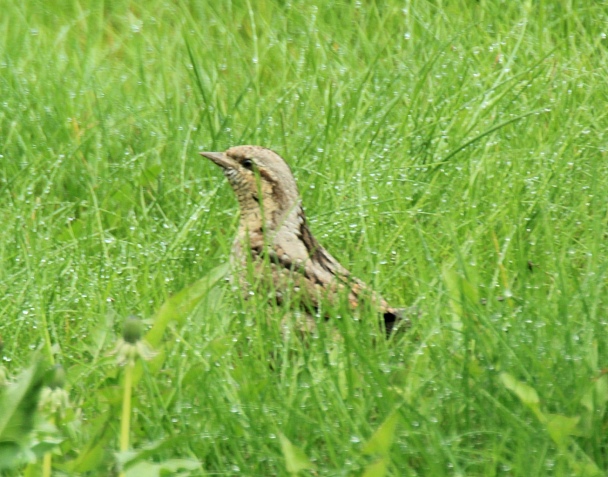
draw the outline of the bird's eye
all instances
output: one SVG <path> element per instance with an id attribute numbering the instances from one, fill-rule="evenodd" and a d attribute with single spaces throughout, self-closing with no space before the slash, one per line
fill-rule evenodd
<path id="1" fill-rule="evenodd" d="M 241 163 L 242 166 L 249 170 L 252 170 L 253 168 L 253 161 L 249 159 L 244 159 Z"/>

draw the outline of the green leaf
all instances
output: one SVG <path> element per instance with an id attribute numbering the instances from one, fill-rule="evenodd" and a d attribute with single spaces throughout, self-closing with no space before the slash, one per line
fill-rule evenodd
<path id="1" fill-rule="evenodd" d="M 603 417 L 606 409 L 606 404 L 608 401 L 608 375 L 603 375 L 598 378 L 582 397 L 580 403 L 592 414 L 596 412 L 598 413 L 599 417 Z"/>
<path id="2" fill-rule="evenodd" d="M 513 376 L 507 373 L 501 373 L 500 378 L 503 384 L 508 390 L 512 392 L 528 407 L 537 407 L 540 401 L 537 393 L 535 389 L 524 383 L 515 379 Z"/>
<path id="3" fill-rule="evenodd" d="M 153 319 L 154 325 L 145 337 L 146 341 L 156 348 L 160 343 L 165 330 L 168 325 L 172 320 L 181 321 L 188 315 L 205 296 L 215 284 L 225 276 L 229 269 L 229 264 L 223 264 L 211 270 L 205 277 L 200 279 L 191 285 L 183 289 L 165 301 Z"/>
<path id="4" fill-rule="evenodd" d="M 597 340 L 594 340 L 591 345 L 588 349 L 588 354 L 587 352 L 586 360 L 589 365 L 591 369 L 596 369 L 600 366 L 598 365 L 599 361 L 598 357 L 599 355 L 598 348 L 598 344 Z"/>
<path id="5" fill-rule="evenodd" d="M 281 433 L 279 433 L 280 441 L 283 455 L 285 459 L 287 471 L 292 474 L 298 474 L 301 470 L 311 469 L 315 466 L 306 455 L 303 450 L 298 447 L 293 445 L 287 437 Z"/>
<path id="6" fill-rule="evenodd" d="M 361 477 L 385 477 L 387 470 L 387 458 L 383 457 L 367 465 Z"/>
<path id="7" fill-rule="evenodd" d="M 44 371 L 40 361 L 23 371 L 17 378 L 15 382 L 0 388 L 0 441 L 7 442 L 19 442 L 33 429 L 33 420 L 38 404 L 40 393 L 43 386 Z"/>
<path id="8" fill-rule="evenodd" d="M 45 379 L 45 367 L 39 359 L 35 358 L 34 364 L 20 373 L 14 383 L 6 384 L 0 387 L 0 475 L 2 470 L 17 467 L 28 461 L 34 461 L 36 457 L 35 447 L 31 446 L 30 434 L 34 429 L 36 412 L 38 407 L 41 392 Z M 44 439 L 38 443 L 43 447 L 50 448 L 55 447 L 56 441 Z"/>
<path id="9" fill-rule="evenodd" d="M 85 446 L 76 459 L 70 462 L 66 467 L 68 473 L 85 473 L 102 467 L 107 457 L 108 452 L 107 449 L 109 441 L 115 437 L 112 427 L 116 419 L 111 413 L 104 413 L 96 418 L 91 424 L 89 434 L 91 436 Z"/>
<path id="10" fill-rule="evenodd" d="M 61 242 L 68 242 L 80 239 L 84 237 L 86 233 L 86 229 L 85 226 L 81 220 L 74 220 L 73 222 L 69 222 L 62 230 L 61 233 L 56 234 L 56 239 Z"/>
<path id="11" fill-rule="evenodd" d="M 129 468 L 124 474 L 128 477 L 149 477 L 172 476 L 185 476 L 190 475 L 192 471 L 201 470 L 201 465 L 198 461 L 191 459 L 171 459 L 159 463 L 155 463 L 144 461 L 138 462 Z"/>
<path id="12" fill-rule="evenodd" d="M 546 424 L 547 430 L 551 438 L 560 448 L 564 448 L 568 442 L 571 435 L 578 435 L 577 428 L 580 418 L 578 417 L 569 417 L 561 415 L 550 414 L 546 416 Z"/>
<path id="13" fill-rule="evenodd" d="M 144 447 L 115 454 L 116 460 L 120 468 L 122 468 L 128 477 L 172 475 L 170 476 L 185 475 L 189 475 L 190 471 L 202 469 L 201 463 L 195 459 L 169 459 L 157 463 L 151 461 L 156 457 L 165 449 L 172 448 L 178 443 L 183 441 L 181 437 L 175 437 L 149 443 Z"/>
<path id="14" fill-rule="evenodd" d="M 171 459 L 166 461 L 165 461 L 160 464 L 163 471 L 173 472 L 184 471 L 196 470 L 201 469 L 201 465 L 199 461 L 192 459 Z"/>
<path id="15" fill-rule="evenodd" d="M 392 445 L 398 420 L 398 410 L 394 409 L 371 437 L 367 443 L 362 447 L 362 452 L 367 455 L 372 455 L 387 456 Z"/>
<path id="16" fill-rule="evenodd" d="M 454 315 L 459 319 L 463 316 L 463 312 L 462 301 L 460 297 L 460 280 L 456 271 L 446 266 L 442 271 L 443 278 L 447 288 L 448 292 L 450 306 L 452 309 Z"/>
<path id="17" fill-rule="evenodd" d="M 141 171 L 138 180 L 140 186 L 147 186 L 153 183 L 157 180 L 161 173 L 162 169 L 160 164 L 155 164 Z"/>
<path id="18" fill-rule="evenodd" d="M 0 471 L 4 469 L 8 469 L 16 467 L 21 464 L 22 459 L 23 461 L 23 456 L 21 447 L 15 442 L 0 442 Z"/>
<path id="19" fill-rule="evenodd" d="M 453 313 L 454 321 L 453 325 L 457 328 L 461 327 L 462 321 L 466 314 L 466 311 L 472 307 L 478 306 L 480 302 L 479 294 L 478 279 L 475 270 L 471 268 L 468 269 L 463 266 L 460 270 L 455 270 L 455 264 L 446 264 L 442 270 L 443 279 L 446 286 L 450 305 Z"/>
<path id="20" fill-rule="evenodd" d="M 160 465 L 143 461 L 144 462 L 139 462 L 134 465 L 125 472 L 126 477 L 160 477 L 161 468 Z"/>
<path id="21" fill-rule="evenodd" d="M 582 462 L 578 461 L 571 462 L 571 466 L 574 471 L 574 475 L 585 477 L 605 477 L 605 472 L 600 469 L 595 463 L 589 460 L 587 460 Z"/>
<path id="22" fill-rule="evenodd" d="M 601 416 L 603 416 L 605 412 L 608 401 L 608 376 L 604 375 L 597 379 L 594 386 L 595 394 L 595 398 L 596 408 L 600 413 Z"/>
<path id="23" fill-rule="evenodd" d="M 504 386 L 518 397 L 529 409 L 533 411 L 539 421 L 543 423 L 546 423 L 546 418 L 541 410 L 539 397 L 535 389 L 528 385 L 516 379 L 511 375 L 507 373 L 501 373 L 500 378 Z"/>

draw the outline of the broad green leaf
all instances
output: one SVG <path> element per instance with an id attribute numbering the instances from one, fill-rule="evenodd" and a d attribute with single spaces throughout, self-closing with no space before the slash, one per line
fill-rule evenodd
<path id="1" fill-rule="evenodd" d="M 40 462 L 30 462 L 26 467 L 23 472 L 22 477 L 39 477 L 42 473 L 42 463 Z"/>
<path id="2" fill-rule="evenodd" d="M 33 417 L 38 405 L 39 396 L 43 385 L 44 372 L 40 361 L 36 363 L 23 371 L 21 373 L 13 383 L 0 388 L 0 441 L 7 442 L 13 441 L 18 442 L 24 438 L 33 428 Z"/>
<path id="3" fill-rule="evenodd" d="M 571 435 L 578 435 L 577 428 L 580 418 L 578 417 L 569 417 L 561 415 L 551 414 L 546 415 L 546 424 L 548 433 L 554 442 L 561 448 L 565 447 Z"/>
<path id="4" fill-rule="evenodd" d="M 85 226 L 81 220 L 75 220 L 72 222 L 68 223 L 61 233 L 57 234 L 56 239 L 61 242 L 67 242 L 80 239 L 85 235 L 86 231 Z"/>
<path id="5" fill-rule="evenodd" d="M 21 447 L 16 442 L 12 441 L 13 442 L 0 442 L 0 472 L 4 469 L 9 469 L 20 465 L 23 457 Z"/>
<path id="6" fill-rule="evenodd" d="M 156 164 L 142 170 L 139 175 L 138 181 L 140 186 L 147 186 L 157 181 L 158 177 L 159 177 L 162 170 L 160 164 Z"/>
<path id="7" fill-rule="evenodd" d="M 144 461 L 137 463 L 124 472 L 127 477 L 160 477 L 161 473 L 161 468 L 159 464 L 151 463 Z"/>
<path id="8" fill-rule="evenodd" d="M 225 276 L 229 269 L 229 264 L 223 264 L 211 270 L 208 274 L 191 285 L 183 289 L 165 301 L 153 318 L 153 326 L 147 334 L 145 340 L 154 348 L 158 349 L 161 343 L 163 334 L 171 321 L 181 322 L 191 313 L 204 297 L 208 294 L 215 284 Z M 165 357 L 165 353 L 164 349 L 159 349 L 156 355 L 151 360 L 149 364 L 149 372 L 153 373 L 157 371 L 162 367 Z M 138 383 L 143 373 L 143 367 L 141 362 L 138 362 L 134 373 L 134 383 Z"/>
<path id="9" fill-rule="evenodd" d="M 375 455 L 384 456 L 388 455 L 391 446 L 393 442 L 399 415 L 397 409 L 394 409 L 376 431 L 374 433 L 366 444 L 362 447 L 362 452 L 367 455 Z"/>
<path id="10" fill-rule="evenodd" d="M 515 394 L 529 409 L 533 411 L 539 421 L 546 422 L 546 418 L 541 410 L 539 397 L 535 389 L 528 385 L 516 379 L 511 375 L 507 373 L 501 373 L 500 378 L 503 384 L 507 389 Z"/>
<path id="11" fill-rule="evenodd" d="M 91 426 L 90 437 L 85 447 L 74 461 L 71 461 L 66 467 L 69 473 L 85 473 L 100 468 L 107 457 L 107 452 L 108 442 L 115 437 L 112 427 L 116 420 L 111 413 L 107 413 L 95 419 Z"/>
<path id="12" fill-rule="evenodd" d="M 127 477 L 170 476 L 187 476 L 191 474 L 191 471 L 199 471 L 202 467 L 201 463 L 195 459 L 170 459 L 159 462 L 152 462 L 156 457 L 166 449 L 173 449 L 183 441 L 183 437 L 178 436 L 174 437 L 152 442 L 140 448 L 123 452 L 114 453 L 117 464 L 125 473 Z M 196 472 L 195 475 L 200 475 L 200 472 Z"/>
<path id="13" fill-rule="evenodd" d="M 501 373 L 500 378 L 504 386 L 518 397 L 526 406 L 533 407 L 537 407 L 540 401 L 537 393 L 534 388 L 522 382 L 517 380 L 511 375 L 507 373 Z"/>
<path id="14" fill-rule="evenodd" d="M 198 461 L 191 459 L 172 459 L 158 463 L 143 461 L 138 462 L 125 471 L 125 475 L 128 477 L 149 477 L 172 476 L 178 475 L 183 476 L 190 475 L 190 471 L 193 471 L 201 469 L 201 465 Z M 196 475 L 201 475 L 197 473 Z"/>
<path id="15" fill-rule="evenodd" d="M 387 457 L 383 457 L 371 463 L 366 466 L 362 477 L 385 477 L 387 470 Z"/>
<path id="16" fill-rule="evenodd" d="M 164 461 L 160 463 L 162 470 L 174 473 L 180 471 L 184 471 L 197 470 L 201 468 L 201 465 L 199 461 L 192 459 L 169 459 L 171 460 Z"/>
<path id="17" fill-rule="evenodd" d="M 285 460 L 287 471 L 292 474 L 298 474 L 301 470 L 311 469 L 315 466 L 306 455 L 303 450 L 298 447 L 293 445 L 287 437 L 280 432 L 279 435 L 282 451 Z"/>
<path id="18" fill-rule="evenodd" d="M 153 318 L 154 324 L 152 328 L 146 336 L 146 341 L 156 348 L 160 343 L 165 330 L 169 323 L 173 320 L 181 321 L 190 313 L 215 284 L 227 274 L 229 268 L 229 264 L 223 264 L 213 269 L 204 277 L 180 291 L 165 301 Z"/>
<path id="19" fill-rule="evenodd" d="M 183 438 L 177 436 L 172 438 L 168 438 L 152 442 L 142 447 L 122 452 L 115 453 L 115 457 L 117 462 L 124 470 L 128 470 L 140 463 L 149 461 L 166 449 L 171 449 L 183 442 Z M 200 463 L 194 459 L 170 459 L 158 463 L 162 468 L 167 470 L 176 469 L 189 469 L 200 468 Z"/>

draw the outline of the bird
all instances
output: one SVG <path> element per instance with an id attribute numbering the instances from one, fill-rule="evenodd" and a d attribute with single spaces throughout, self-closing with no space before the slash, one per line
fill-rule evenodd
<path id="1" fill-rule="evenodd" d="M 265 147 L 252 145 L 242 145 L 229 148 L 224 152 L 199 152 L 205 157 L 221 168 L 236 196 L 240 211 L 238 228 L 232 247 L 231 265 L 239 271 L 239 282 L 246 294 L 254 292 L 251 278 L 247 279 L 247 270 L 260 281 L 266 280 L 267 288 L 276 302 L 282 304 L 294 292 L 306 314 L 318 316 L 320 308 L 325 304 L 336 305 L 342 297 L 347 297 L 350 309 L 356 311 L 366 299 L 379 316 L 388 336 L 397 329 L 407 329 L 411 322 L 405 315 L 407 309 L 391 307 L 381 296 L 362 281 L 355 277 L 316 240 L 309 227 L 295 179 L 289 166 L 279 154 Z"/>

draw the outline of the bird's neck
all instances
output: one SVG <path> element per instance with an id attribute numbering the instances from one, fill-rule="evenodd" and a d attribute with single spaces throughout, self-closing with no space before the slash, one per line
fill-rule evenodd
<path id="1" fill-rule="evenodd" d="M 240 216 L 238 236 L 250 242 L 252 246 L 265 244 L 269 245 L 274 243 L 277 237 L 292 233 L 297 235 L 300 225 L 300 219 L 304 214 L 299 200 L 287 203 L 279 203 L 273 198 L 266 197 L 265 200 L 258 202 L 252 199 L 244 203 L 240 200 Z"/>

